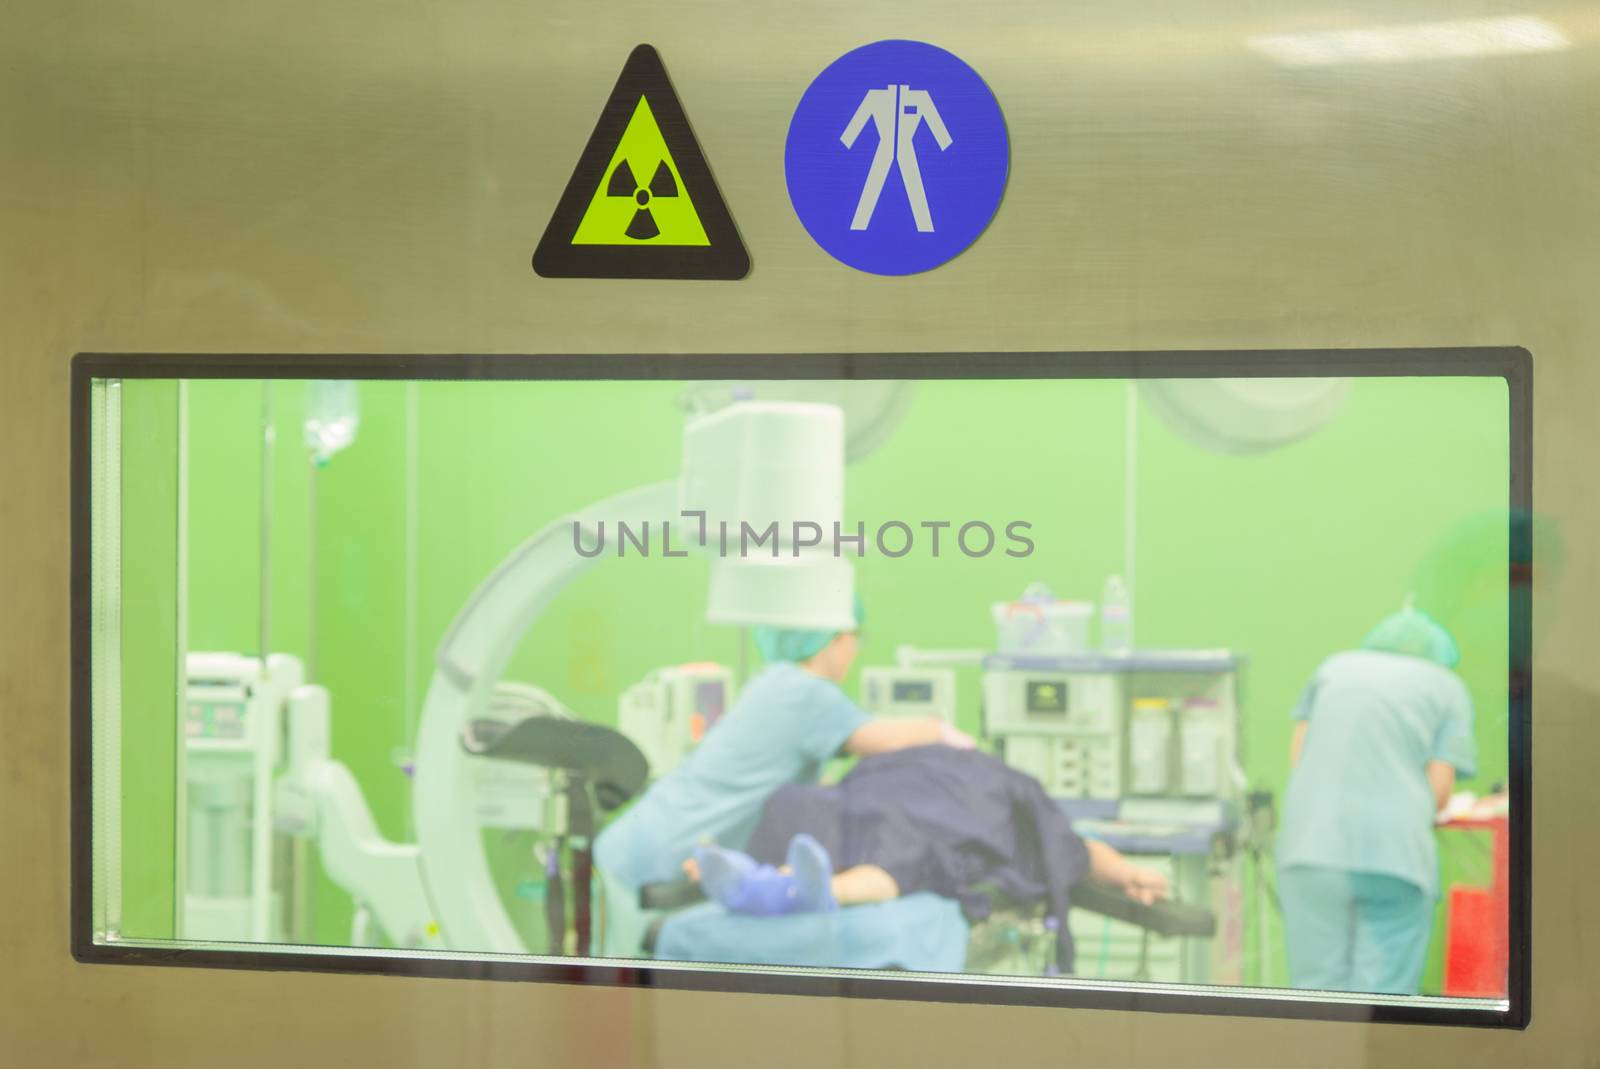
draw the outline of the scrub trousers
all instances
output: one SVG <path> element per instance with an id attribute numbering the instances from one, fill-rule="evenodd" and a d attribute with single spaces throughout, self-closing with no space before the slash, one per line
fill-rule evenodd
<path id="1" fill-rule="evenodd" d="M 1294 865 L 1279 871 L 1279 895 L 1282 903 L 1291 985 L 1297 988 L 1396 994 L 1417 994 L 1431 931 L 1435 900 L 1418 885 L 1398 877 L 1331 868 Z"/>

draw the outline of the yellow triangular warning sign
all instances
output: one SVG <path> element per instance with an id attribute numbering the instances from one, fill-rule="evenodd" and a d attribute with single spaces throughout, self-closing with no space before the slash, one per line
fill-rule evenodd
<path id="1" fill-rule="evenodd" d="M 577 245 L 628 245 L 646 241 L 658 245 L 704 246 L 710 243 L 646 98 L 642 95 L 571 242 Z"/>
<path id="2" fill-rule="evenodd" d="M 532 259 L 536 272 L 547 277 L 739 279 L 748 272 L 749 258 L 655 49 L 640 44 L 628 60 Z"/>

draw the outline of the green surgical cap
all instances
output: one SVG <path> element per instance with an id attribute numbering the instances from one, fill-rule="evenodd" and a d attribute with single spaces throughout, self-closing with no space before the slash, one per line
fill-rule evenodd
<path id="1" fill-rule="evenodd" d="M 1421 610 L 1408 607 L 1384 620 L 1367 635 L 1362 644 L 1363 649 L 1415 656 L 1430 660 L 1447 668 L 1454 668 L 1459 661 L 1459 651 L 1455 641 L 1448 631 Z"/>
<path id="2" fill-rule="evenodd" d="M 839 632 L 827 630 L 756 627 L 751 630 L 757 648 L 765 662 L 803 662 L 819 654 Z M 860 599 L 857 595 L 854 600 L 854 618 L 858 629 L 864 618 L 864 609 Z"/>

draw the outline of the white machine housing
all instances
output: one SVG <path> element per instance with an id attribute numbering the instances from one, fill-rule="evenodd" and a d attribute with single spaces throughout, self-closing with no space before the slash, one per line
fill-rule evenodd
<path id="1" fill-rule="evenodd" d="M 833 537 L 843 517 L 845 428 L 843 414 L 837 406 L 811 403 L 746 401 L 691 419 L 685 427 L 678 503 L 681 515 L 682 538 L 674 541 L 700 546 L 712 559 L 707 618 L 711 623 L 843 630 L 853 626 L 853 581 L 849 559 L 833 552 Z"/>
<path id="2" fill-rule="evenodd" d="M 320 686 L 302 686 L 293 691 L 288 708 L 289 758 L 276 792 L 279 826 L 316 842 L 324 873 L 353 898 L 356 908 L 350 945 L 443 949 L 443 934 L 424 886 L 419 844 L 388 840 L 379 829 L 357 781 L 346 766 L 330 756 L 330 697 Z M 468 753 L 459 746 L 448 757 L 458 766 L 467 791 L 463 800 L 475 816 L 472 835 L 477 838 L 481 829 L 551 832 L 565 826 L 566 795 L 556 789 L 550 769 Z M 482 711 L 483 718 L 514 724 L 532 715 L 574 720 L 575 713 L 541 687 L 509 680 L 496 683 Z"/>
<path id="3" fill-rule="evenodd" d="M 424 883 L 446 945 L 455 950 L 525 953 L 527 949 L 497 894 L 471 806 L 468 771 L 458 759 L 462 726 L 482 713 L 513 653 L 560 591 L 601 559 L 574 552 L 574 536 L 587 532 L 592 545 L 602 525 L 673 520 L 675 545 L 690 546 L 712 558 L 711 593 L 705 618 L 714 623 L 842 630 L 853 626 L 853 575 L 848 559 L 811 551 L 797 557 L 784 521 L 815 523 L 830 540 L 843 503 L 844 425 L 838 406 L 799 403 L 739 401 L 723 410 L 693 417 L 685 428 L 681 477 L 625 491 L 552 521 L 514 549 L 469 598 L 439 645 L 419 727 L 413 804 Z M 758 528 L 775 521 L 790 543 L 789 556 L 722 556 L 719 525 L 725 520 L 735 532 L 745 521 Z M 605 942 L 630 946 L 620 922 L 621 895 L 604 928 Z M 681 511 L 705 511 L 707 540 L 676 537 L 695 520 L 677 515 Z"/>
<path id="4" fill-rule="evenodd" d="M 832 405 L 786 402 L 745 402 L 694 418 L 684 427 L 680 503 L 684 511 L 705 511 L 708 533 L 725 523 L 737 528 L 742 522 L 759 529 L 776 522 L 781 540 L 787 543 L 797 520 L 829 525 L 841 519 L 843 507 L 844 423 L 841 411 Z"/>
<path id="5" fill-rule="evenodd" d="M 1140 652 L 1126 654 L 1037 657 L 994 655 L 985 659 L 982 682 L 986 735 L 1000 743 L 1007 763 L 1038 778 L 1052 796 L 1114 813 L 1122 833 L 1146 832 L 1154 841 L 1178 828 L 1222 826 L 1237 796 L 1236 759 L 1238 734 L 1237 659 L 1225 651 Z M 1157 940 L 1129 924 L 1074 911 L 1068 920 L 1079 949 L 1079 976 L 1192 983 L 1228 982 L 1238 974 L 1238 859 L 1213 857 L 1209 850 L 1177 852 L 1140 851 L 1137 863 L 1164 873 L 1179 900 L 1209 903 L 1221 919 L 1217 938 Z"/>
<path id="6" fill-rule="evenodd" d="M 465 763 L 478 826 L 503 830 L 547 830 L 564 820 L 557 811 L 564 805 L 564 796 L 556 788 L 550 770 L 520 762 L 475 756 Z M 542 688 L 527 683 L 506 680 L 497 683 L 491 694 L 485 717 L 510 725 L 532 716 L 548 716 L 560 719 L 576 719 L 571 710 Z"/>
<path id="7" fill-rule="evenodd" d="M 264 667 L 259 658 L 224 652 L 192 652 L 185 658 L 184 723 L 185 769 L 180 806 L 187 822 L 183 862 L 186 873 L 181 912 L 181 933 L 191 940 L 278 942 L 285 937 L 282 893 L 274 864 L 273 780 L 282 755 L 283 711 L 288 694 L 304 680 L 301 662 L 287 655 L 270 655 Z"/>
<path id="8" fill-rule="evenodd" d="M 281 822 L 299 835 L 315 839 L 324 873 L 353 897 L 356 909 L 350 941 L 353 946 L 384 944 L 392 947 L 442 949 L 439 926 L 433 918 L 422 881 L 419 849 L 415 844 L 391 842 L 382 835 L 353 773 L 330 755 L 330 705 L 328 692 L 318 685 L 296 687 L 288 703 L 289 750 L 287 766 L 278 783 L 276 800 Z"/>
<path id="9" fill-rule="evenodd" d="M 1122 689 L 1116 676 L 1076 671 L 1064 668 L 1032 668 L 987 670 L 982 679 L 986 736 L 1003 739 L 1006 762 L 1036 777 L 1053 796 L 1119 799 L 1122 793 Z"/>
<path id="10" fill-rule="evenodd" d="M 656 669 L 621 695 L 618 710 L 618 730 L 637 745 L 649 763 L 651 778 L 658 778 L 675 769 L 733 703 L 734 678 L 730 669 L 713 663 L 693 663 Z"/>
<path id="11" fill-rule="evenodd" d="M 1138 798 L 1212 800 L 1234 796 L 1238 730 L 1236 661 L 1227 653 L 1188 652 L 1051 658 L 990 658 L 982 680 L 986 736 L 1003 740 L 1006 762 L 1038 778 L 1054 797 L 1116 800 Z"/>
<path id="12" fill-rule="evenodd" d="M 874 666 L 862 668 L 860 689 L 862 709 L 876 716 L 893 717 L 936 717 L 953 725 L 956 717 L 956 674 L 954 668 L 938 667 L 897 667 Z"/>

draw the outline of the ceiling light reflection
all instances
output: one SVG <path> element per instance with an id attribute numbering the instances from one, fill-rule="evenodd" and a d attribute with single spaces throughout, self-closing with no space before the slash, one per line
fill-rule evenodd
<path id="1" fill-rule="evenodd" d="M 1479 56 L 1495 54 L 1547 52 L 1569 48 L 1572 42 L 1557 26 L 1533 15 L 1432 22 L 1408 25 L 1319 32 L 1274 34 L 1247 38 L 1247 46 L 1285 66 L 1303 67 L 1356 63 L 1378 63 Z"/>

